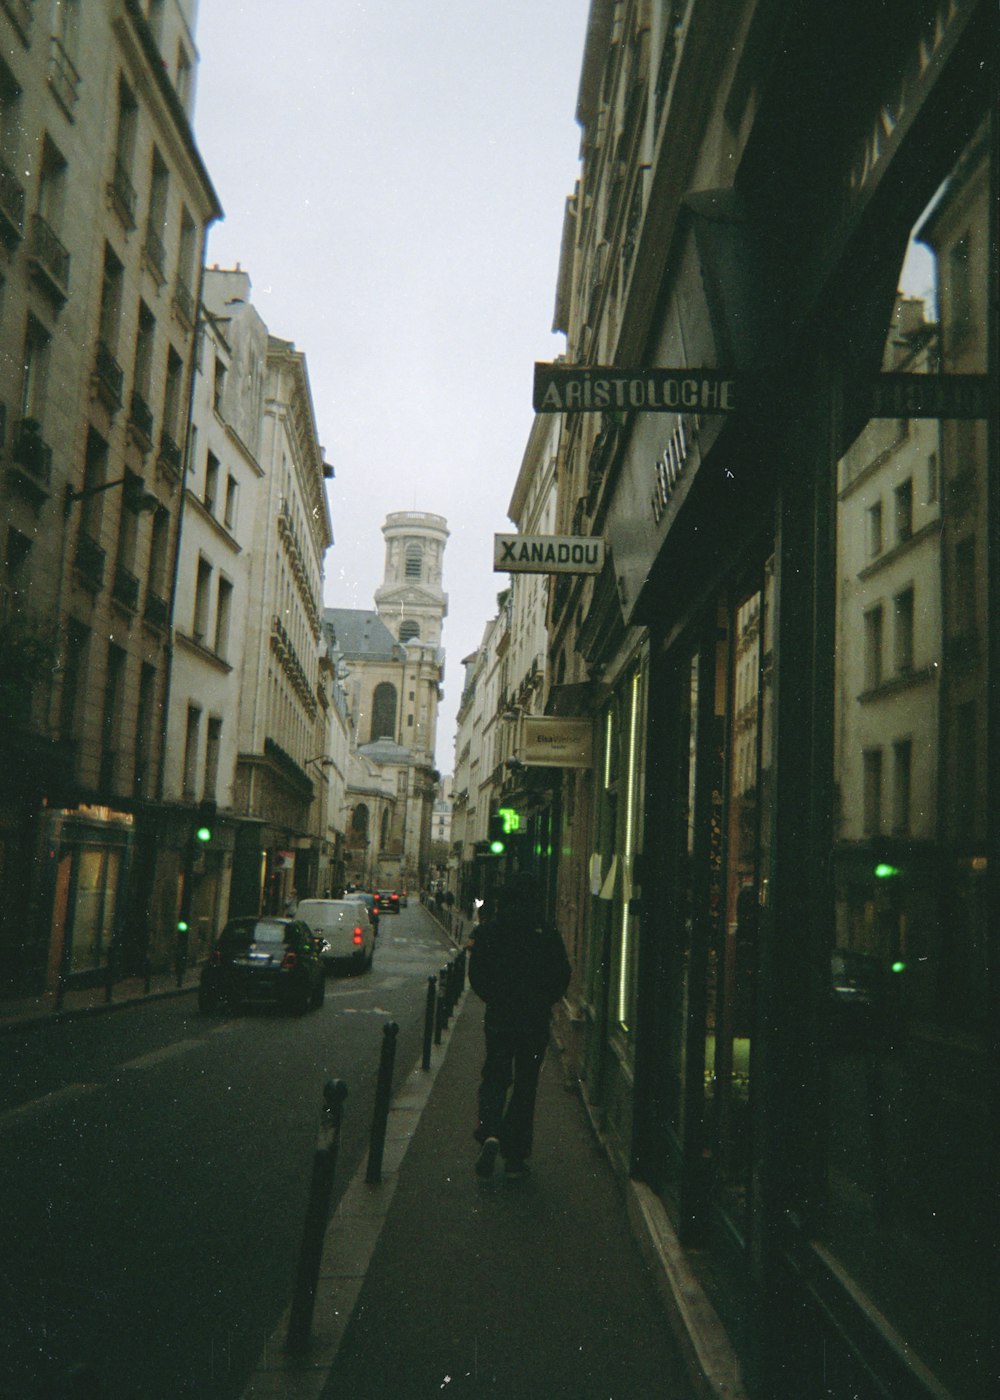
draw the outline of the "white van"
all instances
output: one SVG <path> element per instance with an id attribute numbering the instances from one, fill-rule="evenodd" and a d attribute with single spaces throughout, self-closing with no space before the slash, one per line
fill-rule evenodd
<path id="1" fill-rule="evenodd" d="M 368 971 L 372 964 L 375 940 L 375 932 L 367 909 L 363 903 L 356 901 L 325 899 L 304 899 L 299 902 L 295 919 L 305 922 L 314 935 L 325 940 L 321 950 L 321 958 L 327 971 L 338 969 Z"/>

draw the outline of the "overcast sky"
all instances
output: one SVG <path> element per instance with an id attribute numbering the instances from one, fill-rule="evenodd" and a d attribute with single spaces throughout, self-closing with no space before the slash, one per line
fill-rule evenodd
<path id="1" fill-rule="evenodd" d="M 475 650 L 508 576 L 492 573 L 492 535 L 510 529 L 506 513 L 532 421 L 532 365 L 564 352 L 564 338 L 551 333 L 563 211 L 577 174 L 580 136 L 575 113 L 588 0 L 283 0 L 201 0 L 196 37 L 200 55 L 195 126 L 197 139 L 226 215 L 209 233 L 209 262 L 248 270 L 254 303 L 272 333 L 293 342 L 306 355 L 320 439 L 337 475 L 327 486 L 336 544 L 326 556 L 325 605 L 370 609 L 385 566 L 381 525 L 391 511 L 416 509 L 444 515 L 451 533 L 445 556 L 445 694 L 437 740 L 437 766 L 451 772 L 463 657 Z"/>

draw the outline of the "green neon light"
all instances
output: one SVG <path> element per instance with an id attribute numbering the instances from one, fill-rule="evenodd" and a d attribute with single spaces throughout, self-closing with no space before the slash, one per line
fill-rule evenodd
<path id="1" fill-rule="evenodd" d="M 875 867 L 874 874 L 877 879 L 883 879 L 890 878 L 899 874 L 899 868 L 887 863 L 880 863 Z"/>
<path id="2" fill-rule="evenodd" d="M 499 808 L 497 814 L 502 820 L 504 832 L 507 834 L 520 830 L 521 821 L 520 814 L 516 809 L 506 808 Z"/>
<path id="3" fill-rule="evenodd" d="M 891 966 L 891 971 L 894 973 L 900 973 L 906 970 L 907 964 L 903 961 L 895 961 Z"/>
<path id="4" fill-rule="evenodd" d="M 189 929 L 189 925 L 187 921 L 183 919 L 179 919 L 177 925 L 178 932 L 187 932 Z"/>
<path id="5" fill-rule="evenodd" d="M 505 843 L 497 839 L 490 842 L 489 849 L 491 853 L 497 855 L 502 854 L 505 850 Z"/>
<path id="6" fill-rule="evenodd" d="M 212 834 L 211 829 L 205 826 L 200 826 L 196 831 L 196 837 L 199 842 L 207 842 L 211 840 Z"/>

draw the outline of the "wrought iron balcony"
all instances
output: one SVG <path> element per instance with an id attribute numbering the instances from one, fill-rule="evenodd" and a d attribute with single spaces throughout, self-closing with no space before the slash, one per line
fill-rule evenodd
<path id="1" fill-rule="evenodd" d="M 8 16 L 19 34 L 22 41 L 28 44 L 32 23 L 32 0 L 0 0 L 0 7 Z"/>
<path id="2" fill-rule="evenodd" d="M 83 577 L 85 582 L 96 591 L 103 583 L 106 554 L 105 549 L 82 530 L 78 535 L 74 560 L 74 566 Z"/>
<path id="3" fill-rule="evenodd" d="M 116 567 L 112 590 L 112 594 L 115 600 L 131 611 L 135 611 L 137 607 L 140 588 L 139 579 L 119 563 Z"/>
<path id="4" fill-rule="evenodd" d="M 167 430 L 163 430 L 160 435 L 159 452 L 159 460 L 166 470 L 179 477 L 182 469 L 182 454 L 179 446 Z"/>
<path id="5" fill-rule="evenodd" d="M 129 173 L 119 156 L 115 161 L 113 176 L 107 187 L 109 197 L 122 222 L 127 229 L 133 229 L 135 225 L 136 191 L 131 181 Z"/>
<path id="6" fill-rule="evenodd" d="M 49 84 L 58 101 L 71 118 L 79 96 L 80 77 L 79 73 L 62 43 L 56 36 L 51 36 L 50 45 L 49 70 L 48 74 Z"/>
<path id="7" fill-rule="evenodd" d="M 48 487 L 51 476 L 52 450 L 41 437 L 40 425 L 35 419 L 24 419 L 16 426 L 11 447 L 11 456 L 14 463 L 19 467 L 30 473 L 35 480 Z"/>
<path id="8" fill-rule="evenodd" d="M 57 305 L 61 306 L 67 299 L 69 291 L 70 255 L 54 231 L 42 215 L 35 213 L 32 218 L 29 256 L 32 273 Z"/>
<path id="9" fill-rule="evenodd" d="M 144 447 L 148 450 L 152 443 L 154 422 L 152 411 L 141 394 L 134 389 L 130 397 L 129 419 L 129 426 L 140 438 Z"/>
<path id="10" fill-rule="evenodd" d="M 96 390 L 109 411 L 115 413 L 122 405 L 124 372 L 105 342 L 98 340 L 95 359 L 94 382 Z"/>
<path id="11" fill-rule="evenodd" d="M 0 239 L 7 247 L 12 247 L 23 238 L 25 197 L 24 189 L 11 168 L 0 160 Z"/>

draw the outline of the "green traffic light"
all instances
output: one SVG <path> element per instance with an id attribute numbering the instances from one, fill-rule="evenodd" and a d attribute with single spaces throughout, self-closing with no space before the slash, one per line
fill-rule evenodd
<path id="1" fill-rule="evenodd" d="M 494 840 L 490 842 L 489 849 L 491 853 L 497 855 L 502 854 L 505 850 L 505 844 L 499 840 Z"/>
<path id="2" fill-rule="evenodd" d="M 891 971 L 894 973 L 900 973 L 906 970 L 907 964 L 903 961 L 896 960 L 891 966 Z"/>
<path id="3" fill-rule="evenodd" d="M 186 919 L 179 919 L 177 925 L 178 932 L 187 932 L 189 929 L 189 925 Z"/>
<path id="4" fill-rule="evenodd" d="M 211 840 L 212 834 L 211 829 L 206 826 L 200 826 L 196 831 L 196 837 L 198 841 L 207 843 Z"/>
<path id="5" fill-rule="evenodd" d="M 880 879 L 890 878 L 899 874 L 899 868 L 885 862 L 877 864 L 874 871 L 875 878 Z"/>

